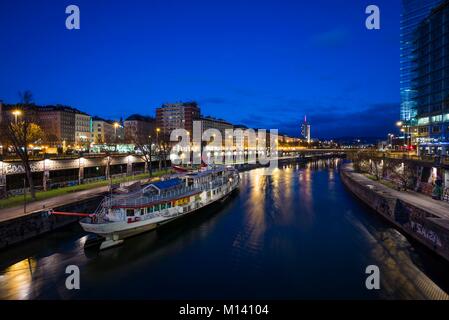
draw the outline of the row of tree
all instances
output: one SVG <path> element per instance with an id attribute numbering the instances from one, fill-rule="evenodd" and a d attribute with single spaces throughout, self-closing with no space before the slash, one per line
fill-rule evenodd
<path id="1" fill-rule="evenodd" d="M 35 188 L 32 176 L 30 161 L 29 145 L 43 139 L 44 135 L 43 131 L 38 125 L 34 123 L 32 118 L 27 113 L 22 113 L 21 117 L 17 117 L 14 121 L 12 117 L 9 119 L 3 119 L 0 129 L 0 133 L 7 143 L 12 149 L 13 153 L 19 157 L 22 163 L 24 169 L 26 182 L 29 187 L 30 193 L 33 200 L 36 198 L 35 193 Z M 19 94 L 20 98 L 20 102 L 17 106 L 18 109 L 26 109 L 33 101 L 33 97 L 31 91 L 26 91 Z"/>
<path id="2" fill-rule="evenodd" d="M 130 132 L 130 141 L 135 147 L 136 155 L 140 157 L 145 163 L 145 169 L 151 177 L 153 173 L 153 169 L 152 164 L 155 158 L 158 157 L 159 170 L 162 170 L 162 166 L 167 169 L 167 159 L 169 155 L 170 151 L 170 143 L 169 136 L 164 134 L 160 134 L 155 130 L 148 136 L 143 136 L 138 134 L 138 132 Z"/>
<path id="3" fill-rule="evenodd" d="M 356 172 L 367 173 L 371 174 L 375 180 L 389 179 L 398 182 L 400 187 L 405 190 L 410 189 L 417 189 L 419 182 L 419 166 L 412 162 L 399 159 L 389 158 L 385 155 L 379 156 L 379 153 L 375 151 L 360 151 L 350 155 L 350 159 L 352 160 L 354 169 Z"/>

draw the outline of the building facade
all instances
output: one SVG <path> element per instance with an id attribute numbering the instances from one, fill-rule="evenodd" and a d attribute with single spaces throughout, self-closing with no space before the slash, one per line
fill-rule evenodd
<path id="1" fill-rule="evenodd" d="M 233 125 L 230 123 L 224 120 L 215 118 L 209 116 L 207 117 L 203 117 L 198 120 L 200 122 L 201 128 L 201 136 L 206 130 L 210 129 L 214 129 L 219 131 L 221 135 L 222 143 L 224 145 L 227 138 L 232 139 L 232 137 L 227 137 L 226 134 L 226 130 L 233 130 Z"/>
<path id="2" fill-rule="evenodd" d="M 92 129 L 91 133 L 94 144 L 108 144 L 113 143 L 116 139 L 114 124 L 114 122 L 98 117 L 92 117 L 92 123 L 91 127 Z"/>
<path id="3" fill-rule="evenodd" d="M 57 146 L 70 148 L 75 146 L 75 115 L 80 112 L 79 110 L 65 106 L 45 106 L 41 107 L 37 107 L 36 118 L 37 123 L 45 133 L 47 143 L 52 146 Z"/>
<path id="4" fill-rule="evenodd" d="M 92 141 L 91 132 L 91 118 L 92 117 L 87 114 L 82 112 L 79 112 L 75 114 L 75 145 L 79 147 L 79 148 L 88 147 Z"/>
<path id="5" fill-rule="evenodd" d="M 150 141 L 150 136 L 154 135 L 155 129 L 155 119 L 151 117 L 137 114 L 133 114 L 127 118 L 124 122 L 125 138 L 126 143 L 145 143 Z"/>
<path id="6" fill-rule="evenodd" d="M 428 16 L 432 9 L 443 2 L 443 0 L 402 0 L 402 9 L 400 31 L 400 46 L 400 92 L 401 98 L 400 115 L 400 119 L 407 122 L 413 119 L 417 113 L 417 107 L 415 99 L 416 92 L 412 86 L 412 81 L 415 77 L 414 72 L 415 67 L 414 64 L 415 56 L 414 52 L 415 48 L 415 38 L 417 29 L 424 19 Z"/>
<path id="7" fill-rule="evenodd" d="M 414 73 L 415 77 L 412 82 L 412 87 L 415 93 L 416 111 L 416 122 L 417 126 L 411 129 L 414 134 L 420 153 L 443 155 L 449 155 L 449 0 L 435 8 L 416 30 L 414 59 L 413 62 L 416 67 Z"/>
<path id="8" fill-rule="evenodd" d="M 188 102 L 186 103 L 180 103 L 164 104 L 160 107 L 156 109 L 156 126 L 160 129 L 160 133 L 164 135 L 170 135 L 173 130 L 178 129 L 184 129 L 192 133 L 193 129 L 193 121 L 200 119 L 200 109 L 196 102 Z"/>

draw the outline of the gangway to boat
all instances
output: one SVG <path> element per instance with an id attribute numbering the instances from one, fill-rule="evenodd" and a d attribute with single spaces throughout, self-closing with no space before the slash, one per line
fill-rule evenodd
<path id="1" fill-rule="evenodd" d="M 51 209 L 51 210 L 48 211 L 49 216 L 50 215 L 54 215 L 71 216 L 87 217 L 91 217 L 95 216 L 95 214 L 81 213 L 73 212 L 69 212 L 55 211 Z"/>

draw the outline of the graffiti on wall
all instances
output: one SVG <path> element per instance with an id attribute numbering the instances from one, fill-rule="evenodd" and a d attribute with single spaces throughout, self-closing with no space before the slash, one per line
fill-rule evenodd
<path id="1" fill-rule="evenodd" d="M 438 247 L 442 247 L 442 243 L 436 232 L 433 231 L 428 229 L 419 223 L 412 221 L 411 222 L 411 227 L 414 232 L 428 240 Z"/>

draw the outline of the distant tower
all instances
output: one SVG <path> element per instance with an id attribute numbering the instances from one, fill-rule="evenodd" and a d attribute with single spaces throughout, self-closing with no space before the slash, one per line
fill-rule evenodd
<path id="1" fill-rule="evenodd" d="M 310 143 L 311 139 L 311 134 L 310 136 L 311 131 L 311 127 L 310 124 L 308 124 L 306 115 L 305 115 L 303 124 L 301 126 L 301 134 L 308 143 Z"/>

